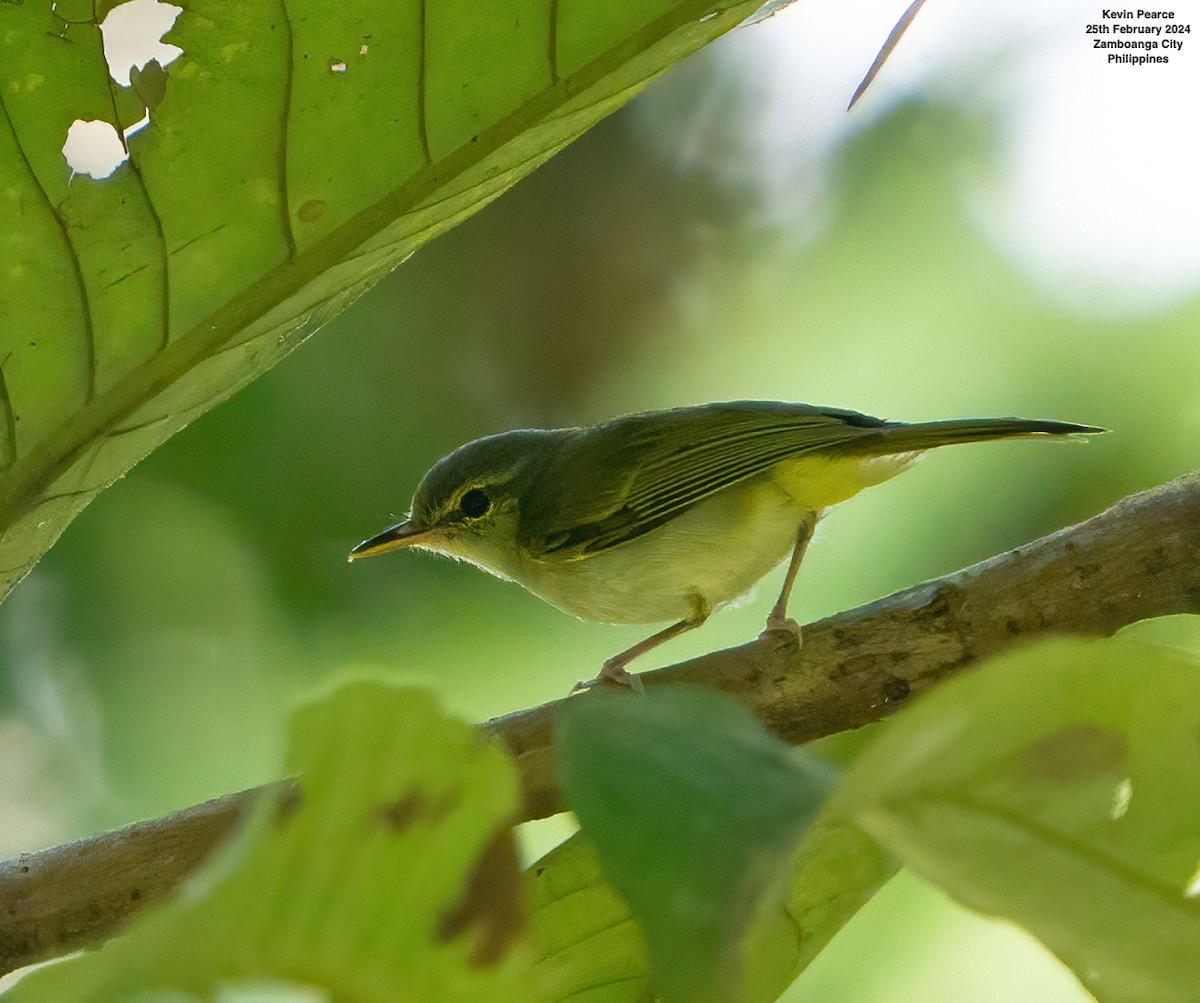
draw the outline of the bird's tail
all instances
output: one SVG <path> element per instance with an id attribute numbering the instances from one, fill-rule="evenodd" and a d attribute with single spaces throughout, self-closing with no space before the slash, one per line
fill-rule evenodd
<path id="1" fill-rule="evenodd" d="M 1017 437 L 1066 437 L 1075 438 L 1106 431 L 1099 427 L 1058 421 L 1011 418 L 986 418 L 982 419 L 962 419 L 910 424 L 887 424 L 847 445 L 848 451 L 879 455 L 921 451 L 949 444 Z"/>

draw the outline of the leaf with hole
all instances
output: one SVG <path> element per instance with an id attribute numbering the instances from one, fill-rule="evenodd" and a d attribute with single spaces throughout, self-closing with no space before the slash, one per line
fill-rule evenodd
<path id="1" fill-rule="evenodd" d="M 512 0 L 480 6 L 413 0 L 394 3 L 198 0 L 184 7 L 164 41 L 183 50 L 169 66 L 150 62 L 123 89 L 105 61 L 101 27 L 132 4 L 81 5 L 79 12 L 44 2 L 0 6 L 0 595 L 12 588 L 94 495 L 182 426 L 257 376 L 425 242 L 477 210 L 636 93 L 648 80 L 752 14 L 755 4 L 715 0 L 618 0 L 598 5 L 575 0 Z M 151 121 L 127 139 L 128 159 L 102 180 L 73 173 L 62 151 L 73 122 L 101 123 L 116 144 L 141 104 Z"/>

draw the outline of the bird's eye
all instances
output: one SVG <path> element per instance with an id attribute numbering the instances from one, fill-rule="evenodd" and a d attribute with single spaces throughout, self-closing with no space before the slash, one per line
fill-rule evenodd
<path id="1" fill-rule="evenodd" d="M 475 488 L 465 492 L 460 501 L 459 506 L 462 513 L 469 518 L 478 518 L 484 515 L 491 506 L 491 500 L 483 490 Z"/>

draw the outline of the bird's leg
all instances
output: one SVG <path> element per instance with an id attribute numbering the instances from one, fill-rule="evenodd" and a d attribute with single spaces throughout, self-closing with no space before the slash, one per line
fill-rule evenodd
<path id="1" fill-rule="evenodd" d="M 605 661 L 598 676 L 590 680 L 577 683 L 571 692 L 586 689 L 601 683 L 629 686 L 639 693 L 645 690 L 637 675 L 630 673 L 624 668 L 630 661 L 669 640 L 703 624 L 711 612 L 711 607 L 700 595 L 690 597 L 693 611 L 690 616 L 661 630 Z"/>
<path id="2" fill-rule="evenodd" d="M 816 513 L 808 513 L 799 525 L 796 542 L 784 581 L 782 590 L 768 617 L 764 633 L 785 632 L 794 636 L 798 642 L 802 639 L 799 625 L 787 616 L 787 607 L 793 586 L 808 545 L 814 533 L 817 519 Z"/>

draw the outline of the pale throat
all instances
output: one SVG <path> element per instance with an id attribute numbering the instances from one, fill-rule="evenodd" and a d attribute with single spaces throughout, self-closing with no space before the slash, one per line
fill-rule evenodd
<path id="1" fill-rule="evenodd" d="M 420 548 L 471 564 L 501 579 L 519 581 L 522 557 L 514 538 L 509 538 L 497 527 L 493 527 L 493 532 L 486 534 L 463 534 L 441 531 L 432 532 L 428 539 L 416 545 Z"/>

